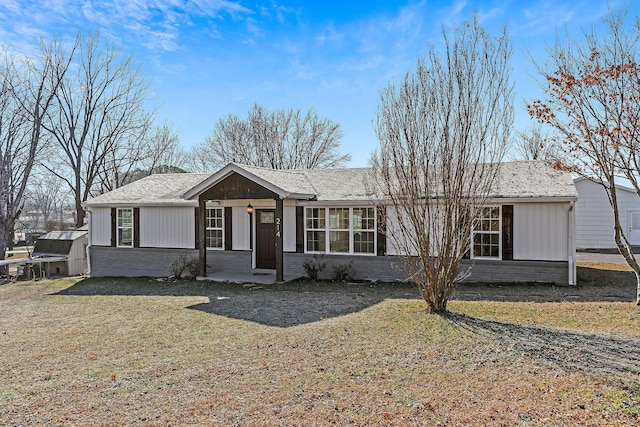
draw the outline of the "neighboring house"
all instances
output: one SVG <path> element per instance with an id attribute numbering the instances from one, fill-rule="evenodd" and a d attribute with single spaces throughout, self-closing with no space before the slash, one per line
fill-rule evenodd
<path id="1" fill-rule="evenodd" d="M 612 208 L 604 189 L 601 185 L 582 177 L 573 180 L 579 196 L 576 206 L 576 249 L 617 249 L 614 239 L 614 221 Z M 620 222 L 623 230 L 629 239 L 632 245 L 640 246 L 640 198 L 634 190 L 618 184 L 616 187 Z"/>
<path id="2" fill-rule="evenodd" d="M 52 231 L 40 237 L 35 243 L 33 251 L 31 255 L 31 262 L 40 266 L 47 277 L 54 276 L 75 276 L 84 274 L 87 270 L 87 265 L 86 250 L 88 243 L 88 230 L 68 230 L 66 231 Z"/>
<path id="3" fill-rule="evenodd" d="M 303 261 L 322 254 L 327 265 L 324 278 L 331 274 L 331 268 L 352 262 L 357 279 L 406 280 L 396 249 L 387 241 L 381 217 L 386 205 L 367 192 L 365 183 L 371 169 L 293 170 L 275 170 L 231 163 L 212 175 L 186 174 L 153 175 L 87 201 L 84 206 L 89 211 L 91 276 L 169 276 L 171 264 L 182 255 L 202 259 L 201 273 L 220 272 L 247 273 L 263 270 L 275 270 L 277 280 L 304 277 Z M 496 192 L 488 210 L 492 230 L 474 230 L 474 234 L 489 234 L 496 236 L 480 240 L 493 246 L 473 248 L 465 265 L 472 265 L 470 281 L 575 283 L 574 205 L 577 194 L 570 174 L 552 169 L 542 162 L 510 162 L 502 165 Z"/>

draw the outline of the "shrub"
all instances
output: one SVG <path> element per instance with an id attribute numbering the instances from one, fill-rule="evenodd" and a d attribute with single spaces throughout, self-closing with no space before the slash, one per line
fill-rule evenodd
<path id="1" fill-rule="evenodd" d="M 172 264 L 170 268 L 172 275 L 175 279 L 180 279 L 185 270 L 186 269 L 188 260 L 186 255 L 182 255 L 176 259 Z"/>
<path id="2" fill-rule="evenodd" d="M 187 261 L 186 267 L 186 271 L 187 271 L 191 278 L 195 279 L 198 275 L 200 272 L 200 262 L 199 258 L 195 257 Z"/>
<path id="3" fill-rule="evenodd" d="M 326 262 L 323 261 L 323 256 L 318 256 L 316 255 L 312 258 L 308 258 L 304 260 L 302 265 L 305 271 L 308 278 L 313 281 L 317 281 L 320 274 L 326 267 Z"/>
<path id="4" fill-rule="evenodd" d="M 200 262 L 198 258 L 195 257 L 190 259 L 185 255 L 180 255 L 172 264 L 170 268 L 172 275 L 175 279 L 181 279 L 186 271 L 188 276 L 195 279 L 199 273 Z"/>
<path id="5" fill-rule="evenodd" d="M 345 264 L 335 265 L 333 268 L 333 277 L 332 275 L 334 281 L 346 282 L 352 280 L 355 275 L 355 270 L 353 266 L 353 261 L 348 262 L 350 263 Z"/>

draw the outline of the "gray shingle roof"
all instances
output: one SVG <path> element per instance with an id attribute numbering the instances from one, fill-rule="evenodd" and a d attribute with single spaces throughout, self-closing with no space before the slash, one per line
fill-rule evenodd
<path id="1" fill-rule="evenodd" d="M 232 172 L 240 173 L 251 179 L 268 185 L 283 197 L 333 202 L 354 201 L 368 201 L 375 198 L 366 189 L 366 181 L 372 169 L 367 168 L 322 169 L 308 170 L 279 170 L 236 164 L 230 164 L 215 174 L 158 174 L 150 176 L 85 202 L 85 206 L 128 205 L 195 205 L 195 196 L 221 180 Z M 577 193 L 570 174 L 565 172 L 555 170 L 542 161 L 528 161 L 524 162 L 506 162 L 502 164 L 494 198 L 514 199 L 523 198 L 577 198 Z M 191 196 L 193 200 L 186 200 L 184 196 Z"/>
<path id="2" fill-rule="evenodd" d="M 497 190 L 493 196 L 497 198 L 539 198 L 552 197 L 577 198 L 577 192 L 570 173 L 556 170 L 543 161 L 519 161 L 517 162 L 506 162 L 501 164 L 501 168 L 497 184 Z"/>
<path id="3" fill-rule="evenodd" d="M 99 196 L 92 198 L 83 204 L 88 207 L 127 205 L 127 206 L 146 205 L 194 205 L 194 201 L 188 201 L 183 198 L 184 193 L 206 179 L 211 174 L 201 174 L 178 173 L 174 174 L 154 174 L 131 183 Z"/>

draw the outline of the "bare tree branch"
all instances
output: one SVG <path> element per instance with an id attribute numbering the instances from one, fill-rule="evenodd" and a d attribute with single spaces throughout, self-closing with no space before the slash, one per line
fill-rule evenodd
<path id="1" fill-rule="evenodd" d="M 54 39 L 48 44 L 41 42 L 40 49 L 40 58 L 38 62 L 27 61 L 18 66 L 14 57 L 6 52 L 2 52 L 0 67 L 0 259 L 4 259 L 7 241 L 13 230 L 14 225 L 22 209 L 23 201 L 31 173 L 43 145 L 42 135 L 43 121 L 48 113 L 53 107 L 53 101 L 70 66 L 70 62 L 63 52 L 60 41 Z M 73 45 L 72 52 L 77 47 Z"/>
<path id="2" fill-rule="evenodd" d="M 622 176 L 628 179 L 640 196 L 640 188 L 638 184 L 640 155 L 640 27 L 637 17 L 634 26 L 624 26 L 628 8 L 623 8 L 617 11 L 610 9 L 605 21 L 608 33 L 602 38 L 593 30 L 589 33 L 585 33 L 583 41 L 576 41 L 569 38 L 566 46 L 557 41 L 554 48 L 548 51 L 548 62 L 538 65 L 538 70 L 546 82 L 546 99 L 533 101 L 528 107 L 530 115 L 542 123 L 548 124 L 562 136 L 563 158 L 557 162 L 557 167 L 568 169 L 601 185 L 607 194 L 614 218 L 614 239 L 618 249 L 635 272 L 638 284 L 637 302 L 640 306 L 640 265 L 635 258 L 631 243 L 621 223 L 616 184 L 616 177 Z"/>
<path id="3" fill-rule="evenodd" d="M 126 55 L 97 33 L 85 37 L 80 32 L 75 40 L 79 50 L 69 56 L 74 62 L 73 73 L 67 73 L 55 98 L 56 108 L 49 113 L 44 124 L 49 136 L 57 145 L 65 171 L 61 173 L 58 164 L 48 164 L 50 170 L 57 169 L 60 176 L 65 176 L 74 194 L 77 226 L 84 224 L 85 213 L 82 204 L 97 189 L 113 188 L 119 181 L 118 174 L 122 172 L 123 164 L 137 163 L 144 154 L 140 150 L 139 144 L 148 129 L 152 114 L 145 109 L 149 88 L 142 71 L 131 55 Z"/>
<path id="4" fill-rule="evenodd" d="M 473 222 L 485 206 L 508 145 L 513 113 L 509 61 L 512 51 L 506 31 L 497 38 L 482 30 L 475 17 L 454 31 L 452 36 L 444 32 L 445 47 L 443 53 L 431 48 L 425 58 L 419 59 L 414 70 L 410 70 L 399 85 L 390 83 L 381 93 L 377 111 L 376 131 L 381 147 L 371 158 L 374 174 L 370 183 L 380 197 L 388 199 L 386 221 L 388 238 L 398 254 L 404 257 L 407 270 L 418 287 L 431 312 L 444 312 L 455 283 L 467 273 L 460 270 L 461 260 L 470 247 L 470 238 Z"/>
<path id="5" fill-rule="evenodd" d="M 220 119 L 216 124 L 211 134 L 203 144 L 194 147 L 191 156 L 193 160 L 192 169 L 205 172 L 215 170 L 230 162 L 235 162 L 278 169 L 304 169 L 340 167 L 350 160 L 350 155 L 338 153 L 343 132 L 338 124 L 328 119 L 322 119 L 311 109 L 303 116 L 299 110 L 279 110 L 271 113 L 255 103 L 249 111 L 247 119 L 243 120 L 233 114 L 224 119 Z"/>

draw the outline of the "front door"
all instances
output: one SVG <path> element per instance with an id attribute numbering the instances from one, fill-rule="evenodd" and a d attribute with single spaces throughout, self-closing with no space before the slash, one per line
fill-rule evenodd
<path id="1" fill-rule="evenodd" d="M 256 210 L 256 268 L 265 269 L 276 269 L 276 264 L 275 254 L 276 238 L 275 215 L 275 210 Z"/>

